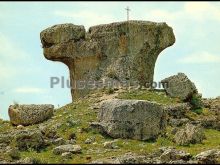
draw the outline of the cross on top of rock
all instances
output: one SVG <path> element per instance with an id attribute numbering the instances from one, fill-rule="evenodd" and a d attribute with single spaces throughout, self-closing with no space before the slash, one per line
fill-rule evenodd
<path id="1" fill-rule="evenodd" d="M 129 21 L 129 12 L 131 11 L 129 7 L 127 6 L 128 7 L 124 9 L 127 11 L 127 21 Z"/>

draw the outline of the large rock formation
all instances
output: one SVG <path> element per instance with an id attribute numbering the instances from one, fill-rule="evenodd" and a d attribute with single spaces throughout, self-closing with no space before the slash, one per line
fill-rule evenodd
<path id="1" fill-rule="evenodd" d="M 99 123 L 94 123 L 98 125 L 91 125 L 96 126 L 102 127 L 102 132 L 105 133 L 114 138 L 128 138 L 140 140 L 144 140 L 155 139 L 159 134 L 163 132 L 166 125 L 166 113 L 161 105 L 156 103 L 140 100 L 127 100 L 113 99 L 102 102 L 101 109 L 98 116 Z"/>
<path id="2" fill-rule="evenodd" d="M 15 125 L 30 125 L 34 124 L 39 123 L 53 116 L 54 106 L 50 104 L 46 104 L 38 105 L 30 104 L 32 105 L 10 105 L 8 111 L 10 119 L 10 122 Z"/>
<path id="3" fill-rule="evenodd" d="M 155 63 L 158 56 L 164 49 L 174 44 L 175 38 L 172 28 L 165 23 L 157 23 L 145 21 L 129 21 L 127 22 L 120 22 L 94 26 L 89 28 L 88 32 L 85 31 L 84 27 L 72 24 L 61 24 L 53 26 L 44 30 L 40 34 L 40 36 L 44 51 L 44 56 L 48 59 L 54 61 L 60 61 L 64 63 L 69 67 L 71 84 L 72 88 L 71 92 L 73 97 L 79 97 L 85 95 L 89 90 L 88 84 L 84 89 L 79 89 L 79 84 L 76 84 L 78 80 L 110 80 L 115 79 L 118 81 L 130 80 L 132 82 L 138 83 L 142 86 L 144 86 L 148 83 L 152 83 L 153 79 Z"/>

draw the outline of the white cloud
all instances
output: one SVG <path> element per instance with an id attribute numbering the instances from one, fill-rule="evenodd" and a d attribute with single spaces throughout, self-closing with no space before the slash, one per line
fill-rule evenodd
<path id="1" fill-rule="evenodd" d="M 220 55 L 217 55 L 211 54 L 208 52 L 199 52 L 192 54 L 185 57 L 179 60 L 179 62 L 184 63 L 199 63 L 201 64 L 204 63 L 202 64 L 207 63 L 220 63 Z"/>
<path id="2" fill-rule="evenodd" d="M 187 2 L 184 7 L 185 12 L 193 18 L 198 19 L 196 20 L 210 19 L 220 21 L 220 8 L 217 6 L 208 2 Z"/>
<path id="3" fill-rule="evenodd" d="M 21 88 L 16 88 L 14 91 L 14 92 L 19 93 L 44 93 L 45 91 L 45 89 L 33 87 L 19 87 Z"/>
<path id="4" fill-rule="evenodd" d="M 209 20 L 220 21 L 220 7 L 213 4 L 209 2 L 186 2 L 181 10 L 177 11 L 169 11 L 158 9 L 148 11 L 147 17 L 151 19 L 157 20 L 162 21 L 160 20 L 169 21 L 183 21 L 184 19 L 198 21 L 205 21 Z"/>

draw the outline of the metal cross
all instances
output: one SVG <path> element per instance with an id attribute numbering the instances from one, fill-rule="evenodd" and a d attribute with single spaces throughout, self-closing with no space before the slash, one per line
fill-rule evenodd
<path id="1" fill-rule="evenodd" d="M 129 21 L 129 11 L 131 11 L 127 5 L 127 8 L 124 9 L 127 10 L 127 21 Z"/>

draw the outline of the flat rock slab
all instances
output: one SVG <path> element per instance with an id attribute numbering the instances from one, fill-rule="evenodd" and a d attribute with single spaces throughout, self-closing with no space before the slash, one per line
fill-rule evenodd
<path id="1" fill-rule="evenodd" d="M 101 109 L 98 116 L 99 124 L 102 128 L 103 132 L 114 138 L 127 138 L 140 140 L 144 140 L 155 139 L 163 131 L 165 127 L 167 122 L 166 117 L 166 113 L 164 110 L 162 105 L 152 102 L 141 100 L 127 100 L 113 99 L 102 102 Z"/>
<path id="2" fill-rule="evenodd" d="M 10 122 L 15 125 L 22 125 L 27 126 L 25 125 L 30 125 L 42 122 L 48 119 L 53 116 L 54 106 L 50 104 L 45 104 L 39 105 L 31 104 L 29 105 L 10 105 L 8 111 L 10 119 Z"/>

